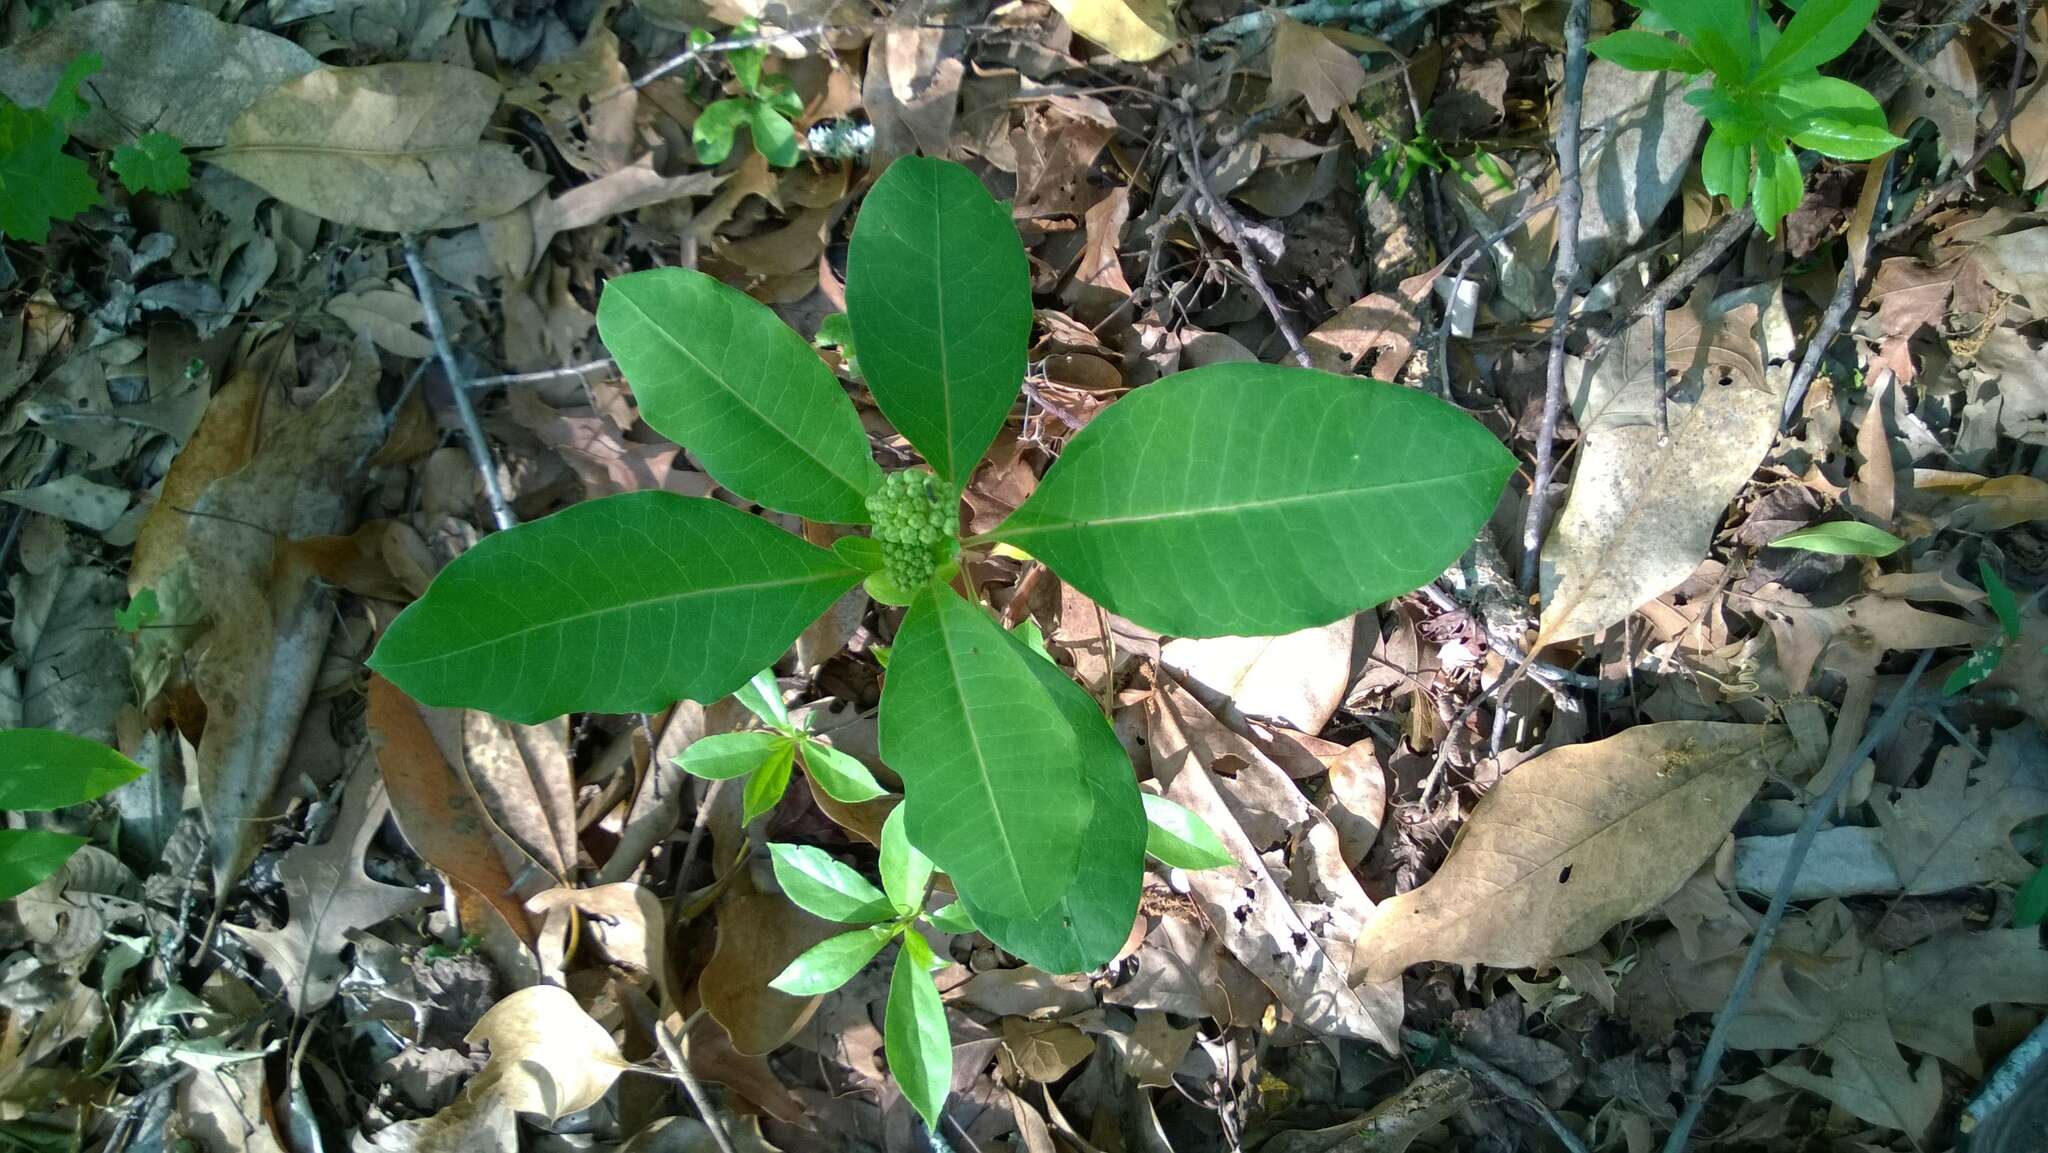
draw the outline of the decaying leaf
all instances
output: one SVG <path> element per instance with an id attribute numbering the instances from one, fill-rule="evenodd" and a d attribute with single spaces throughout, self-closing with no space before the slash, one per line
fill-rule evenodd
<path id="1" fill-rule="evenodd" d="M 510 146 L 481 140 L 499 98 L 498 86 L 483 73 L 449 64 L 397 63 L 351 68 L 324 67 L 267 93 L 241 113 L 229 128 L 224 147 L 203 156 L 294 206 L 324 218 L 367 229 L 408 232 L 456 227 L 506 212 L 523 202 L 545 183 L 545 177 L 527 168 Z"/>
<path id="2" fill-rule="evenodd" d="M 1407 966 L 1423 959 L 1514 968 L 1538 965 L 1589 946 L 1613 925 L 1647 911 L 1672 895 L 1719 844 L 1769 772 L 1788 768 L 1796 747 L 1784 728 L 1683 720 L 1638 726 L 1602 741 L 1556 748 L 1520 766 L 1483 798 L 1458 836 L 1444 865 L 1422 886 L 1383 903 L 1359 940 L 1358 971 L 1373 981 L 1394 978 Z"/>
<path id="3" fill-rule="evenodd" d="M 537 985 L 515 992 L 496 1003 L 465 1038 L 469 1044 L 490 1043 L 490 1062 L 467 1091 L 470 1096 L 498 1096 L 515 1111 L 554 1120 L 594 1105 L 628 1066 L 611 1034 L 586 1013 L 572 994 L 556 985 Z"/>
<path id="4" fill-rule="evenodd" d="M 1179 39 L 1170 0 L 1052 0 L 1053 5 L 1077 33 L 1100 45 L 1122 60 L 1140 62 L 1151 60 L 1168 51 Z"/>
<path id="5" fill-rule="evenodd" d="M 1652 379 L 1650 323 L 1647 317 L 1589 362 L 1567 364 L 1567 387 L 1584 439 L 1568 499 L 1543 549 L 1540 577 L 1545 600 L 1538 645 L 1597 633 L 1685 579 L 1706 556 L 1713 531 L 1728 505 L 1761 462 L 1776 433 L 1786 378 L 1780 369 L 1767 373 L 1756 336 L 1757 310 L 1752 304 L 1713 314 L 1696 293 L 1690 306 L 1667 320 L 1667 365 L 1676 378 L 1669 382 L 1669 445 L 1660 445 L 1654 414 L 1659 381 Z"/>
<path id="6" fill-rule="evenodd" d="M 1348 108 L 1366 83 L 1365 69 L 1352 52 L 1338 45 L 1317 28 L 1284 17 L 1277 20 L 1270 51 L 1271 81 L 1268 97 L 1273 103 L 1297 97 L 1304 99 L 1313 118 L 1327 122 L 1339 108 Z"/>
<path id="7" fill-rule="evenodd" d="M 1925 787 L 1875 795 L 1870 799 L 1882 824 L 1884 849 L 1908 894 L 1930 894 L 1976 884 L 2024 882 L 2036 868 L 2014 849 L 2013 837 L 2018 825 L 2048 813 L 2048 743 L 2022 736 L 1993 743 L 1984 764 L 1972 767 L 1973 754 L 1958 746 L 1938 753 L 1932 774 Z"/>

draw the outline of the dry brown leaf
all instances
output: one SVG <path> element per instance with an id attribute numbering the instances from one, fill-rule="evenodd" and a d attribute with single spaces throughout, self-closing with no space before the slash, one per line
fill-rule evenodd
<path id="1" fill-rule="evenodd" d="M 1352 52 L 1338 45 L 1320 29 L 1284 17 L 1276 19 L 1270 51 L 1271 80 L 1267 100 L 1274 105 L 1298 96 L 1305 100 L 1315 121 L 1327 122 L 1339 108 L 1350 106 L 1368 79 L 1363 66 Z"/>
<path id="2" fill-rule="evenodd" d="M 194 5 L 104 0 L 68 11 L 49 26 L 0 52 L 0 92 L 24 106 L 42 106 L 67 67 L 83 53 L 96 53 L 102 63 L 80 90 L 89 110 L 69 126 L 73 135 L 108 150 L 132 142 L 138 132 L 153 130 L 176 136 L 187 148 L 219 145 L 236 115 L 264 93 L 320 66 L 314 55 L 283 37 L 244 24 L 225 22 Z"/>
<path id="3" fill-rule="evenodd" d="M 571 189 L 560 196 L 536 200 L 531 213 L 534 252 L 544 251 L 554 235 L 595 224 L 620 214 L 685 197 L 711 195 L 728 179 L 712 170 L 698 170 L 671 177 L 658 175 L 651 152 L 629 165 Z"/>
<path id="4" fill-rule="evenodd" d="M 1589 946 L 1614 924 L 1648 911 L 1673 894 L 1718 846 L 1766 776 L 1793 756 L 1795 745 L 1782 727 L 1682 721 L 1642 725 L 1602 741 L 1553 749 L 1518 767 L 1480 801 L 1441 868 L 1424 885 L 1384 902 L 1359 942 L 1360 971 L 1373 981 L 1395 978 L 1410 964 L 1430 960 L 1513 968 L 1539 965 Z"/>
<path id="5" fill-rule="evenodd" d="M 1987 532 L 2008 528 L 2030 521 L 2048 519 L 2048 480 L 2022 474 L 1988 477 L 1970 473 L 1917 468 L 1912 475 L 1913 490 L 1960 503 L 1952 522 L 1957 528 Z"/>
<path id="6" fill-rule="evenodd" d="M 1355 742 L 1331 761 L 1328 767 L 1329 798 L 1324 805 L 1324 811 L 1339 835 L 1341 854 L 1347 866 L 1356 870 L 1377 840 L 1385 818 L 1387 795 L 1386 775 L 1371 739 Z"/>
<path id="7" fill-rule="evenodd" d="M 1652 379 L 1648 317 L 1592 360 L 1567 367 L 1567 382 L 1583 437 L 1569 497 L 1542 550 L 1541 583 L 1545 600 L 1537 646 L 1599 632 L 1686 579 L 1707 555 L 1714 528 L 1769 449 L 1777 430 L 1786 371 L 1767 371 L 1755 335 L 1757 308 L 1746 304 L 1721 315 L 1703 315 L 1706 304 L 1695 293 L 1695 304 L 1667 318 L 1667 365 L 1679 377 L 1669 386 L 1669 445 L 1660 445 L 1654 416 L 1657 381 Z"/>
<path id="8" fill-rule="evenodd" d="M 384 350 L 409 359 L 424 359 L 435 354 L 430 339 L 414 327 L 424 322 L 424 307 L 411 292 L 386 287 L 341 294 L 329 299 L 325 312 L 340 319 L 354 331 L 367 337 Z"/>
<path id="9" fill-rule="evenodd" d="M 408 843 L 431 865 L 487 902 L 528 946 L 535 940 L 534 927 L 520 902 L 512 895 L 513 881 L 504 861 L 508 853 L 469 784 L 456 774 L 427 727 L 415 702 L 387 681 L 373 674 L 369 681 L 367 722 L 374 753 L 395 815 Z"/>
<path id="10" fill-rule="evenodd" d="M 1334 829 L 1298 795 L 1287 777 L 1240 738 L 1236 738 L 1238 784 L 1263 777 L 1265 804 L 1289 810 L 1286 816 L 1241 810 L 1242 793 L 1228 794 L 1212 769 L 1221 759 L 1214 744 L 1198 743 L 1190 728 L 1208 714 L 1187 694 L 1171 685 L 1153 697 L 1147 715 L 1154 772 L 1166 784 L 1165 795 L 1199 815 L 1216 831 L 1237 865 L 1187 873 L 1190 892 L 1228 951 L 1271 989 L 1300 1026 L 1320 1035 L 1369 1040 L 1396 1052 L 1403 1007 L 1399 982 L 1376 979 L 1353 988 L 1351 975 L 1359 970 L 1342 934 L 1355 932 L 1372 908 L 1362 891 L 1324 894 L 1331 906 L 1298 908 L 1268 869 L 1260 853 L 1272 843 L 1302 836 L 1303 871 L 1323 884 L 1358 884 L 1343 868 Z M 1226 731 L 1209 717 L 1211 741 L 1223 741 Z"/>
<path id="11" fill-rule="evenodd" d="M 1349 376 L 1368 364 L 1368 375 L 1375 379 L 1393 381 L 1412 356 L 1421 323 L 1412 303 L 1389 293 L 1372 293 L 1344 308 L 1302 338 L 1316 368 Z"/>
<path id="12" fill-rule="evenodd" d="M 572 994 L 556 985 L 536 985 L 515 992 L 496 1003 L 464 1038 L 471 1045 L 490 1043 L 490 1060 L 467 1091 L 468 1096 L 498 1096 L 515 1111 L 537 1115 L 551 1121 L 594 1105 L 629 1065 L 609 1032 L 586 1013 Z"/>
<path id="13" fill-rule="evenodd" d="M 1149 61 L 1163 54 L 1178 42 L 1171 0 L 1051 0 L 1052 5 L 1066 20 L 1074 32 L 1101 46 L 1120 59 L 1131 62 Z"/>
<path id="14" fill-rule="evenodd" d="M 2048 743 L 2016 733 L 1992 743 L 1985 764 L 1972 768 L 1973 753 L 1953 745 L 1937 754 L 1932 774 L 1925 787 L 1872 795 L 1871 802 L 1882 825 L 1884 850 L 1908 894 L 1931 894 L 1983 883 L 2022 884 L 2035 869 L 2013 846 L 2014 832 L 2023 823 L 2048 812 Z"/>
<path id="15" fill-rule="evenodd" d="M 225 146 L 203 157 L 260 186 L 292 206 L 329 220 L 373 230 L 412 232 L 457 227 L 508 212 L 544 186 L 547 177 L 528 168 L 510 146 L 480 140 L 500 99 L 498 85 L 483 73 L 449 64 L 393 63 L 354 68 L 321 68 L 271 91 L 244 110 L 230 126 Z"/>
<path id="16" fill-rule="evenodd" d="M 721 901 L 718 913 L 716 948 L 700 979 L 698 991 L 705 1009 L 726 1031 L 735 1050 L 744 1055 L 764 1056 L 788 1042 L 810 1020 L 822 997 L 784 994 L 768 984 L 805 950 L 844 930 L 806 913 L 779 895 L 756 893 L 742 880 Z"/>
<path id="17" fill-rule="evenodd" d="M 293 414 L 275 406 L 266 415 L 260 448 L 245 466 L 207 486 L 187 530 L 188 579 L 212 624 L 193 681 L 208 706 L 196 776 L 212 841 L 215 883 L 220 895 L 237 883 L 263 837 L 262 821 L 299 727 L 335 618 L 330 593 L 302 570 L 277 571 L 277 540 L 345 532 L 350 528 L 368 461 L 383 439 L 385 427 L 376 396 L 379 368 L 376 351 L 359 337 L 341 379 L 307 411 Z"/>
<path id="18" fill-rule="evenodd" d="M 307 1014 L 329 1003 L 348 968 L 343 956 L 350 943 L 348 934 L 365 930 L 431 902 L 431 897 L 417 890 L 384 884 L 366 874 L 363 856 L 389 808 L 381 781 L 350 782 L 343 787 L 343 804 L 329 839 L 320 845 L 301 845 L 286 852 L 278 870 L 288 904 L 288 920 L 282 928 L 258 931 L 231 924 L 224 926 L 244 939 L 278 973 L 286 999 L 296 1013 Z"/>
<path id="19" fill-rule="evenodd" d="M 1030 1081 L 1055 1082 L 1094 1053 L 1095 1042 L 1074 1026 L 1054 1021 L 1043 1021 L 1013 1016 L 1002 1018 L 1002 1044 L 1020 1073 Z"/>

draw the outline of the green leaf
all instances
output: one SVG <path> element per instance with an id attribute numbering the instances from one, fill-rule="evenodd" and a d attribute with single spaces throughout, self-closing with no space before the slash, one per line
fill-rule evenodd
<path id="1" fill-rule="evenodd" d="M 85 79 L 102 68 L 102 58 L 96 53 L 84 53 L 71 61 L 64 69 L 45 104 L 44 110 L 61 121 L 71 121 L 87 115 L 92 109 L 77 92 Z"/>
<path id="2" fill-rule="evenodd" d="M 1148 827 L 1146 852 L 1171 867 L 1196 870 L 1229 866 L 1237 864 L 1216 833 L 1199 815 L 1171 800 L 1145 792 L 1142 797 Z"/>
<path id="3" fill-rule="evenodd" d="M 771 667 L 758 672 L 745 684 L 736 689 L 733 695 L 750 712 L 764 723 L 781 730 L 787 730 L 791 727 L 788 711 L 783 701 L 780 687 Z"/>
<path id="4" fill-rule="evenodd" d="M 708 275 L 682 268 L 661 268 L 614 278 L 604 288 L 597 313 L 599 331 L 640 403 L 640 413 L 652 428 L 685 447 L 716 481 L 747 499 L 819 522 L 866 523 L 865 495 L 882 482 L 851 400 L 812 348 L 766 306 Z"/>
<path id="5" fill-rule="evenodd" d="M 425 594 L 394 620 L 368 664 L 424 705 L 480 709 L 520 723 L 536 723 L 571 711 L 656 712 L 681 699 L 715 702 L 779 657 L 800 633 L 860 577 L 824 550 L 718 501 L 649 490 L 592 500 L 484 539 L 441 571 Z"/>
<path id="6" fill-rule="evenodd" d="M 1656 33 L 1634 29 L 1613 32 L 1587 44 L 1588 51 L 1595 56 L 1632 71 L 1646 72 L 1667 70 L 1690 74 L 1704 71 L 1708 66 L 1691 48 Z"/>
<path id="7" fill-rule="evenodd" d="M 1853 520 L 1815 525 L 1786 534 L 1771 541 L 1767 547 L 1796 549 L 1823 554 L 1884 557 L 1904 547 L 1904 541 L 1877 527 Z"/>
<path id="8" fill-rule="evenodd" d="M 743 823 L 750 823 L 775 807 L 785 792 L 792 775 L 796 743 L 785 739 L 771 752 L 767 761 L 746 779 L 743 795 Z"/>
<path id="9" fill-rule="evenodd" d="M 864 198 L 851 239 L 846 300 L 864 376 L 883 413 L 957 493 L 993 440 L 1020 392 L 1033 316 L 1027 262 L 1008 209 L 993 199 L 970 170 L 948 161 L 907 155 L 895 161 Z"/>
<path id="10" fill-rule="evenodd" d="M 810 948 L 789 964 L 770 983 L 770 987 L 787 994 L 798 996 L 822 995 L 839 987 L 861 971 L 899 931 L 896 925 L 877 925 L 834 936 Z"/>
<path id="11" fill-rule="evenodd" d="M 2015 897 L 2014 928 L 2030 928 L 2040 925 L 2048 916 L 2048 864 L 2043 864 L 2018 890 Z"/>
<path id="12" fill-rule="evenodd" d="M 956 935 L 975 932 L 976 928 L 971 915 L 961 902 L 954 901 L 927 915 L 925 920 L 942 931 Z"/>
<path id="13" fill-rule="evenodd" d="M 164 132 L 149 132 L 140 137 L 135 144 L 122 146 L 114 152 L 111 165 L 124 187 L 131 192 L 173 193 L 188 188 L 190 181 L 190 166 L 179 139 Z"/>
<path id="14" fill-rule="evenodd" d="M 0 731 L 0 811 L 43 811 L 79 804 L 101 796 L 143 775 L 146 770 L 111 747 L 91 740 L 56 730 L 24 728 Z"/>
<path id="15" fill-rule="evenodd" d="M 687 773 L 706 780 L 725 780 L 745 775 L 763 767 L 795 742 L 780 733 L 749 731 L 716 734 L 700 738 L 686 747 L 675 762 Z"/>
<path id="16" fill-rule="evenodd" d="M 50 221 L 70 219 L 101 202 L 96 183 L 83 161 L 62 151 L 69 134 L 60 118 L 45 111 L 18 107 L 0 96 L 0 236 L 35 243 L 47 241 Z"/>
<path id="17" fill-rule="evenodd" d="M 774 843 L 769 844 L 774 874 L 785 894 L 800 907 L 823 919 L 845 923 L 866 924 L 890 919 L 895 915 L 887 896 L 859 874 L 815 846 Z"/>
<path id="18" fill-rule="evenodd" d="M 799 159 L 799 142 L 794 128 L 781 112 L 763 101 L 754 101 L 749 110 L 749 121 L 755 146 L 773 166 L 786 168 L 796 165 Z"/>
<path id="19" fill-rule="evenodd" d="M 899 913 L 915 912 L 923 907 L 924 896 L 934 870 L 933 862 L 909 842 L 903 817 L 903 806 L 899 804 L 890 813 L 884 824 L 880 849 L 879 872 L 887 895 Z"/>
<path id="20" fill-rule="evenodd" d="M 1775 236 L 1779 224 L 1785 216 L 1797 208 L 1803 196 L 1803 177 L 1796 157 L 1782 141 L 1760 141 L 1756 147 L 1757 168 L 1752 189 L 1753 203 L 1758 221 L 1768 235 Z"/>
<path id="21" fill-rule="evenodd" d="M 754 101 L 746 98 L 732 98 L 716 101 L 700 113 L 692 128 L 692 137 L 699 164 L 716 165 L 725 160 L 731 151 L 737 129 L 748 121 Z"/>
<path id="22" fill-rule="evenodd" d="M 86 838 L 61 834 L 39 829 L 0 829 L 0 901 L 9 900 L 32 888 L 58 871 L 77 849 L 88 843 Z"/>
<path id="23" fill-rule="evenodd" d="M 2021 623 L 2018 601 L 2012 589 L 2002 581 L 1987 559 L 1980 557 L 1979 562 L 1980 580 L 1987 593 L 1988 602 L 2000 624 L 2005 638 L 2010 641 L 2017 641 L 2021 633 Z M 0 808 L 9 807 L 0 803 Z"/>
<path id="24" fill-rule="evenodd" d="M 1904 140 L 1881 128 L 1818 117 L 1809 119 L 1804 129 L 1791 136 L 1796 143 L 1827 156 L 1850 160 L 1870 160 L 1906 144 Z"/>
<path id="25" fill-rule="evenodd" d="M 1994 644 L 1975 651 L 1946 678 L 1942 690 L 1943 696 L 1953 696 L 1985 679 L 2000 666 L 2005 649 L 2003 644 Z"/>
<path id="26" fill-rule="evenodd" d="M 1005 950 L 1048 972 L 1067 973 L 1096 969 L 1116 956 L 1128 939 L 1137 914 L 1144 873 L 1147 825 L 1132 766 L 1114 730 L 1089 694 L 1048 661 L 1031 658 L 1022 642 L 1011 636 L 1012 647 L 1028 660 L 1030 671 L 1046 689 L 1081 742 L 1083 776 L 1094 803 L 1092 820 L 1082 840 L 1085 847 L 1074 880 L 1062 899 L 1038 917 L 1016 918 L 999 915 L 975 904 L 972 894 L 962 891 L 960 903 L 978 930 Z"/>
<path id="27" fill-rule="evenodd" d="M 133 634 L 155 621 L 160 614 L 159 600 L 154 587 L 143 587 L 131 600 L 129 605 L 115 612 L 116 627 L 122 631 Z"/>
<path id="28" fill-rule="evenodd" d="M 1719 76 L 1733 81 L 1747 74 L 1753 56 L 1748 37 L 1748 0 L 1652 0 L 1640 6 L 1654 12 L 1687 39 L 1697 55 Z"/>
<path id="29" fill-rule="evenodd" d="M 906 933 L 894 965 L 885 1017 L 884 1039 L 888 1068 L 903 1093 L 931 1131 L 938 1132 L 952 1077 L 952 1051 L 944 1007 L 928 968 L 932 955 L 928 945 L 916 933 Z"/>
<path id="30" fill-rule="evenodd" d="M 1150 629 L 1181 636 L 1277 635 L 1322 625 L 1411 591 L 1432 580 L 1462 554 L 1491 513 L 1516 461 L 1478 421 L 1417 389 L 1289 367 L 1227 362 L 1184 372 L 1135 390 L 1096 416 L 1067 446 L 1030 498 L 988 537 L 1022 547 L 1098 603 Z"/>
<path id="31" fill-rule="evenodd" d="M 824 792 L 835 800 L 847 804 L 856 804 L 882 796 L 886 792 L 875 779 L 867 766 L 851 755 L 814 739 L 805 738 L 800 747 L 806 771 Z"/>
<path id="32" fill-rule="evenodd" d="M 1759 81 L 1795 74 L 1824 64 L 1845 52 L 1861 35 L 1876 13 L 1879 0 L 1808 0 L 1785 27 L 1764 61 Z"/>
<path id="33" fill-rule="evenodd" d="M 1011 640 L 981 609 L 938 586 L 927 586 L 916 595 L 899 629 L 879 713 L 882 758 L 905 782 L 904 816 L 910 840 L 948 874 L 961 896 L 973 895 L 978 906 L 1025 918 L 1042 912 L 1063 895 L 1074 877 L 1093 803 L 1082 787 L 1077 737 Z"/>
<path id="34" fill-rule="evenodd" d="M 1710 128 L 1702 156 L 1701 171 L 1703 183 L 1709 194 L 1726 197 L 1732 205 L 1740 206 L 1748 196 L 1751 170 L 1752 139 L 1749 135 L 1717 125 Z"/>

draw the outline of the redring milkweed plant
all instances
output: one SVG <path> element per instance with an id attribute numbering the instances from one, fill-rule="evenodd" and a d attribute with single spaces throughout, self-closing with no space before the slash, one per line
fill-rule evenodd
<path id="1" fill-rule="evenodd" d="M 824 793 L 851 802 L 883 794 L 868 769 L 791 725 L 771 681 L 749 683 L 855 583 L 884 603 L 907 606 L 892 646 L 878 718 L 880 757 L 904 782 L 881 847 L 882 891 L 815 847 L 770 846 L 779 884 L 804 909 L 858 928 L 807 952 L 776 979 L 781 989 L 814 995 L 835 987 L 899 938 L 884 1031 L 890 1070 L 926 1123 L 936 1128 L 951 1075 L 946 1023 L 930 969 L 950 962 L 912 927 L 921 916 L 942 932 L 978 930 L 1011 954 L 1054 973 L 1092 970 L 1116 956 L 1134 924 L 1146 852 L 1191 868 L 1229 863 L 1217 836 L 1184 809 L 1142 795 L 1126 753 L 1090 694 L 951 584 L 962 552 L 1000 544 L 1029 554 L 1112 612 L 1172 636 L 1273 635 L 1326 624 L 1420 587 L 1458 558 L 1490 514 L 1515 461 L 1476 420 L 1419 390 L 1302 369 L 1239 363 L 1190 370 L 1131 391 L 1073 436 L 1030 498 L 992 532 L 959 540 L 960 491 L 1019 397 L 1033 317 L 1026 257 L 1007 210 L 961 165 L 911 156 L 896 161 L 865 197 L 852 238 L 846 292 L 851 337 L 874 401 L 931 467 L 883 476 L 849 396 L 810 346 L 762 304 L 696 271 L 663 268 L 612 278 L 603 291 L 597 323 L 651 426 L 680 443 L 733 496 L 810 521 L 874 526 L 824 549 L 723 501 L 646 490 L 592 500 L 480 541 L 391 623 L 369 662 L 424 705 L 475 708 L 528 724 L 574 711 L 640 713 L 738 692 L 770 730 L 708 737 L 683 754 L 682 767 L 708 777 L 747 776 L 748 818 L 773 806 L 798 759 Z M 958 901 L 925 916 L 925 888 L 935 866 L 948 877 Z"/>
<path id="2" fill-rule="evenodd" d="M 1782 30 L 1756 8 L 1768 0 L 1641 0 L 1642 17 L 1633 28 L 1614 32 L 1588 45 L 1589 53 L 1632 71 L 1712 72 L 1713 85 L 1688 92 L 1685 101 L 1701 110 L 1711 126 L 1700 163 L 1705 189 L 1739 206 L 1748 197 L 1759 224 L 1772 236 L 1784 216 L 1798 207 L 1803 194 L 1803 174 L 1791 142 L 1838 159 L 1870 160 L 1906 143 L 1888 131 L 1885 114 L 1872 94 L 1851 82 L 1819 74 L 1818 66 L 1839 56 L 1853 44 L 1873 18 L 1880 0 L 1805 0 Z M 1660 33 L 1670 30 L 1684 38 L 1677 42 Z"/>

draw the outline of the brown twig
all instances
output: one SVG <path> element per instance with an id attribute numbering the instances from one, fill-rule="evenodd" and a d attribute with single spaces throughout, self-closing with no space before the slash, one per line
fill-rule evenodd
<path id="1" fill-rule="evenodd" d="M 518 521 L 499 482 L 496 462 L 470 395 L 471 390 L 451 348 L 430 275 L 422 262 L 414 237 L 408 233 L 404 239 L 404 253 L 424 314 L 429 335 L 450 386 L 471 456 L 482 479 L 487 502 L 499 530 L 507 530 L 517 526 Z"/>
<path id="2" fill-rule="evenodd" d="M 1789 428 L 1801 409 L 1806 394 L 1829 347 L 1840 332 L 1854 306 L 1857 294 L 1858 268 L 1866 264 L 1875 242 L 1866 240 L 1863 258 L 1845 261 L 1819 327 L 1809 342 L 1786 393 L 1781 414 L 1781 427 Z M 1889 186 L 1891 166 L 1888 162 L 1877 178 Z M 1881 186 L 1877 202 L 1881 210 L 1886 197 L 1885 188 Z"/>
<path id="3" fill-rule="evenodd" d="M 1669 442 L 1669 392 L 1666 332 L 1667 307 L 1660 303 L 1654 306 L 1650 314 L 1652 347 L 1652 377 L 1655 389 L 1655 422 L 1659 447 L 1667 446 Z"/>
<path id="4" fill-rule="evenodd" d="M 1824 793 L 1808 805 L 1805 817 L 1791 844 L 1780 879 L 1724 1004 L 1715 1016 L 1712 1032 L 1692 1082 L 1688 1103 L 1665 1144 L 1663 1153 L 1683 1153 L 1716 1081 L 1728 1041 L 1727 1033 L 1742 1007 L 1788 907 L 1792 890 L 1819 829 L 1864 760 L 1899 726 L 1909 708 L 1907 702 L 1934 654 L 1931 648 L 1922 651 L 1884 713 L 1847 757 L 1832 767 Z"/>
<path id="5" fill-rule="evenodd" d="M 761 34 L 725 39 L 690 48 L 669 58 L 640 76 L 601 93 L 592 99 L 593 104 L 601 103 L 644 87 L 680 69 L 692 61 L 707 55 L 767 45 L 789 39 L 800 40 L 832 31 L 830 23 L 819 23 L 804 28 L 768 34 Z"/>
<path id="6" fill-rule="evenodd" d="M 1183 169 L 1208 213 L 1212 224 L 1236 250 L 1247 279 L 1273 319 L 1297 363 L 1304 368 L 1312 367 L 1313 361 L 1267 280 L 1234 209 L 1212 191 L 1200 152 L 1199 141 L 1191 115 L 1183 110 L 1179 122 L 1179 156 Z"/>
<path id="7" fill-rule="evenodd" d="M 1452 396 L 1448 362 L 1448 345 L 1454 312 L 1471 268 L 1478 258 L 1536 216 L 1556 203 L 1556 196 L 1540 198 L 1524 206 L 1510 221 L 1482 237 L 1476 231 L 1462 240 L 1438 266 L 1439 271 L 1457 261 L 1452 283 L 1438 328 L 1435 344 L 1441 395 L 1447 400 Z"/>
<path id="8" fill-rule="evenodd" d="M 475 378 L 466 381 L 466 387 L 475 392 L 497 387 L 547 384 L 559 380 L 574 378 L 581 381 L 592 373 L 617 371 L 616 361 L 608 357 L 579 364 L 532 372 L 507 374 Z"/>
<path id="9" fill-rule="evenodd" d="M 1508 1098 L 1537 1114 L 1561 1144 L 1571 1153 L 1588 1153 L 1587 1147 L 1577 1133 L 1564 1124 L 1554 1111 L 1521 1080 L 1455 1043 L 1418 1030 L 1405 1028 L 1401 1032 L 1405 1043 L 1417 1049 L 1435 1049 L 1446 1051 L 1455 1063 Z"/>
<path id="10" fill-rule="evenodd" d="M 644 1030 L 650 1033 L 686 1091 L 720 1153 L 736 1153 L 722 1117 L 714 1107 L 701 1082 L 691 1070 L 677 1038 L 660 1018 L 659 1010 L 643 991 L 627 982 L 619 981 L 614 984 Z M 701 1006 L 683 1023 L 684 1036 L 705 1011 Z"/>
<path id="11" fill-rule="evenodd" d="M 1552 280 L 1555 297 L 1543 408 L 1523 534 L 1521 582 L 1525 591 L 1535 588 L 1553 470 L 1556 433 L 1563 409 L 1566 344 L 1579 277 L 1578 245 L 1583 189 L 1580 174 L 1580 136 L 1587 57 L 1586 42 L 1591 0 L 1572 0 L 1565 22 L 1565 58 L 1562 102 L 1556 146 L 1560 176 L 1557 249 Z"/>

